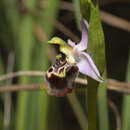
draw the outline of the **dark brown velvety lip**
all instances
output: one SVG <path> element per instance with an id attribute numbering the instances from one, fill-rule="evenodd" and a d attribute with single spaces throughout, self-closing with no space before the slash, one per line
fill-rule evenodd
<path id="1" fill-rule="evenodd" d="M 49 82 L 51 89 L 62 89 L 66 87 L 67 86 L 67 82 L 65 77 L 63 78 L 60 77 L 55 75 L 55 74 L 52 73 L 50 77 L 48 78 L 46 74 L 46 80 Z"/>
<path id="2" fill-rule="evenodd" d="M 75 65 L 70 65 L 65 58 L 66 57 L 62 57 L 58 59 L 57 58 L 54 64 L 50 67 L 45 75 L 46 80 L 48 83 L 49 84 L 48 89 L 48 94 L 53 96 L 57 96 L 60 97 L 65 96 L 69 93 L 72 93 L 72 89 L 74 84 L 74 81 L 78 74 L 79 70 L 77 66 Z M 65 75 L 63 77 L 59 76 L 63 73 L 65 73 Z M 48 75 L 49 73 L 49 77 Z"/>
<path id="3" fill-rule="evenodd" d="M 78 67 L 76 66 L 70 66 L 72 67 L 68 67 L 66 70 L 66 76 L 64 77 L 60 77 L 56 75 L 55 75 L 53 72 L 49 78 L 46 73 L 46 76 L 45 74 L 46 79 L 48 82 L 52 90 L 53 89 L 61 89 L 69 87 L 71 85 L 72 86 L 73 81 L 74 83 L 74 79 L 75 79 L 78 72 Z"/>

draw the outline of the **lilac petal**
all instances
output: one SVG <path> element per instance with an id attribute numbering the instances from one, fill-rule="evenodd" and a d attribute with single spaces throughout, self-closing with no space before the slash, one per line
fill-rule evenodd
<path id="1" fill-rule="evenodd" d="M 100 82 L 103 82 L 103 78 L 101 77 L 99 72 L 96 66 L 91 58 L 88 54 L 84 52 L 80 52 L 80 57 L 81 55 L 80 59 L 81 58 L 77 64 L 77 65 L 79 68 L 79 72 L 81 72 L 81 73 L 86 75 Z"/>
<path id="2" fill-rule="evenodd" d="M 82 37 L 80 43 L 75 46 L 75 48 L 78 48 L 78 50 L 82 51 L 86 49 L 87 49 L 88 37 L 88 24 L 86 20 L 85 19 L 81 19 L 82 35 Z"/>
<path id="3" fill-rule="evenodd" d="M 68 39 L 67 43 L 72 47 L 76 46 L 75 45 L 75 42 L 74 42 L 69 39 Z"/>

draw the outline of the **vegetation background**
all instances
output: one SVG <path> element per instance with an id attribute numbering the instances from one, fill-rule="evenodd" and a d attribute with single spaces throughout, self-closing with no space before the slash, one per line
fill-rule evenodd
<path id="1" fill-rule="evenodd" d="M 51 64 L 51 62 L 55 57 L 55 51 L 47 45 L 47 41 L 53 36 L 58 36 L 66 40 L 70 38 L 74 41 L 78 42 L 80 38 L 79 15 L 80 15 L 79 8 L 79 1 L 77 0 L 39 0 L 0 0 L 0 75 L 11 72 L 14 72 L 20 70 L 35 70 L 46 71 Z M 0 130 L 71 130 L 79 130 L 81 129 L 86 130 L 87 122 L 87 107 L 85 95 L 86 95 L 85 90 L 81 91 L 77 89 L 75 93 L 66 97 L 60 98 L 48 96 L 47 94 L 42 91 L 27 91 L 11 93 L 0 93 Z M 130 44 L 130 22 L 130 4 L 129 0 L 103 0 L 98 2 L 101 12 L 101 18 L 105 37 L 107 70 L 108 79 L 110 78 L 126 82 L 130 82 L 130 56 L 129 52 Z M 113 130 L 130 130 L 130 115 L 129 111 L 130 107 L 130 98 L 129 94 L 114 92 L 116 91 L 107 90 L 108 108 L 108 117 L 104 110 L 97 109 L 97 114 L 99 130 L 106 130 L 108 129 Z M 27 77 L 27 76 L 4 81 L 0 81 L 0 86 L 15 84 L 36 84 L 44 82 L 44 77 Z M 119 18 L 115 21 L 106 14 L 110 14 Z M 108 118 L 108 122 L 103 122 L 104 116 Z M 103 114 L 98 114 L 100 110 Z M 107 12 L 105 15 L 103 11 Z M 101 126 L 107 127 L 105 129 Z M 101 123 L 99 119 L 102 119 Z"/>

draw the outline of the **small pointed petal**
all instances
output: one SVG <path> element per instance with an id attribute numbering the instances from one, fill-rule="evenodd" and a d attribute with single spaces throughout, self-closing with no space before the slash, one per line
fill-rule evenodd
<path id="1" fill-rule="evenodd" d="M 96 66 L 91 58 L 87 53 L 83 52 L 81 52 L 80 57 L 80 59 L 78 63 L 77 64 L 78 68 L 79 66 L 79 72 L 81 72 L 81 73 L 86 75 L 96 80 L 96 81 L 103 82 L 103 78 L 101 77 L 99 72 Z"/>
<path id="2" fill-rule="evenodd" d="M 68 39 L 67 43 L 72 47 L 76 46 L 75 45 L 75 42 L 74 42 L 69 39 Z"/>
<path id="3" fill-rule="evenodd" d="M 81 51 L 86 50 L 87 49 L 88 37 L 88 24 L 86 20 L 85 19 L 81 19 L 82 35 L 82 37 L 80 43 L 75 46 L 75 48 Z"/>

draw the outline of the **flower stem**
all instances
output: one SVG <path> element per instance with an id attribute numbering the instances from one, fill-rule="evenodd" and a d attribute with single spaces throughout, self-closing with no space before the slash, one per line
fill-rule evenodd
<path id="1" fill-rule="evenodd" d="M 96 84 L 90 85 L 88 85 L 87 97 L 88 101 L 87 99 L 88 113 L 88 130 L 96 130 L 97 127 L 96 126 L 97 122 L 96 124 L 96 106 L 97 92 L 97 82 Z"/>

